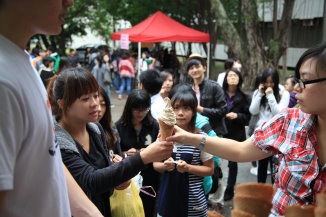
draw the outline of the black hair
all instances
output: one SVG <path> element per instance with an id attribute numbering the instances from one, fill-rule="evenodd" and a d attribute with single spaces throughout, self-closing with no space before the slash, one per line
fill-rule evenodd
<path id="1" fill-rule="evenodd" d="M 267 80 L 267 78 L 271 76 L 272 79 L 274 84 L 273 89 L 273 93 L 277 102 L 279 102 L 281 98 L 280 96 L 279 83 L 279 74 L 277 69 L 275 68 L 270 67 L 266 69 L 265 69 L 262 73 L 261 83 L 265 83 Z M 267 99 L 265 95 L 262 97 L 261 104 L 261 105 L 265 106 L 267 103 Z"/>
<path id="2" fill-rule="evenodd" d="M 227 70 L 233 67 L 234 62 L 239 61 L 239 58 L 235 57 L 231 58 L 229 58 L 224 61 L 224 70 Z"/>
<path id="3" fill-rule="evenodd" d="M 224 62 L 224 70 L 228 70 L 228 69 L 232 68 L 234 61 L 234 59 L 232 58 L 228 58 L 230 59 L 226 59 Z"/>
<path id="4" fill-rule="evenodd" d="M 71 66 L 70 62 L 69 62 L 67 57 L 64 56 L 60 58 L 59 66 L 57 74 L 58 74 L 62 71 L 66 69 L 71 67 Z"/>
<path id="5" fill-rule="evenodd" d="M 139 81 L 142 85 L 145 90 L 152 96 L 158 94 L 161 89 L 163 82 L 163 81 L 158 71 L 153 69 L 149 69 L 149 70 L 142 71 L 139 77 Z"/>
<path id="6" fill-rule="evenodd" d="M 292 86 L 294 86 L 296 84 L 298 80 L 297 79 L 294 75 L 289 75 L 291 76 L 287 76 L 285 79 L 285 81 L 289 79 L 290 79 Z"/>
<path id="7" fill-rule="evenodd" d="M 254 83 L 254 86 L 252 90 L 255 91 L 257 88 L 258 90 L 259 85 L 263 82 L 261 82 L 262 78 L 262 73 L 260 73 L 256 74 L 256 75 Z"/>
<path id="8" fill-rule="evenodd" d="M 239 78 L 239 82 L 237 86 L 237 89 L 240 90 L 241 90 L 242 85 L 243 83 L 243 79 L 241 74 L 238 70 L 234 68 L 231 68 L 227 70 L 224 78 L 222 86 L 224 90 L 227 90 L 228 89 L 227 76 L 230 71 L 234 72 L 235 73 L 236 73 Z"/>
<path id="9" fill-rule="evenodd" d="M 121 118 L 120 118 L 123 124 L 125 124 L 129 126 L 133 126 L 132 119 L 133 118 L 132 111 L 134 109 L 146 109 L 150 108 L 151 104 L 151 102 L 150 95 L 144 90 L 139 89 L 135 89 L 131 91 L 131 92 L 128 96 Z M 152 124 L 154 120 L 152 116 L 150 110 L 145 117 L 142 122 L 144 124 Z"/>
<path id="10" fill-rule="evenodd" d="M 185 84 L 179 84 L 172 88 L 171 92 L 171 104 L 174 109 L 175 104 L 179 102 L 180 106 L 187 106 L 191 108 L 193 113 L 193 118 L 192 116 L 190 123 L 192 133 L 193 131 L 194 133 L 196 129 L 195 125 L 196 121 L 197 109 L 198 103 L 196 95 L 192 88 L 189 85 Z"/>
<path id="11" fill-rule="evenodd" d="M 303 63 L 307 60 L 311 58 L 315 60 L 316 62 L 315 67 L 316 65 L 316 72 L 325 72 L 326 70 L 326 42 L 322 42 L 324 43 L 320 43 L 313 47 L 312 47 L 304 52 L 299 59 L 296 65 L 295 70 L 295 74 L 296 78 L 300 79 L 300 69 Z"/>
<path id="12" fill-rule="evenodd" d="M 42 60 L 42 64 L 43 62 L 44 66 L 49 67 L 50 63 L 55 62 L 53 61 L 55 60 L 50 57 L 44 57 Z"/>
<path id="13" fill-rule="evenodd" d="M 126 59 L 130 58 L 130 52 L 127 50 L 122 50 L 121 49 L 120 54 L 121 59 Z"/>
<path id="14" fill-rule="evenodd" d="M 112 123 L 111 106 L 110 108 L 111 103 L 109 98 L 104 88 L 100 87 L 99 92 L 99 94 L 103 97 L 105 104 L 106 108 L 106 112 L 103 115 L 101 119 L 99 122 L 104 130 L 105 132 L 105 137 L 106 143 L 109 149 L 113 149 L 115 144 L 115 137 L 112 128 Z"/>
<path id="15" fill-rule="evenodd" d="M 171 89 L 171 90 L 168 97 L 171 99 L 172 99 L 173 95 L 177 92 L 183 92 L 194 91 L 191 86 L 191 85 L 184 83 L 180 83 L 176 85 Z"/>
<path id="16" fill-rule="evenodd" d="M 163 82 L 170 76 L 174 77 L 172 76 L 174 75 L 170 72 L 165 70 L 166 71 L 161 71 L 160 74 L 160 76 Z"/>

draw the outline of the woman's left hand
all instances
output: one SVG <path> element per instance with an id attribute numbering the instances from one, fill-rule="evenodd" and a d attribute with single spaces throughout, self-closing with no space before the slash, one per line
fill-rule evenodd
<path id="1" fill-rule="evenodd" d="M 115 187 L 116 190 L 123 190 L 127 188 L 127 186 L 128 188 L 131 182 L 131 180 L 129 180 L 127 181 L 122 183 Z"/>
<path id="2" fill-rule="evenodd" d="M 232 119 L 230 120 L 235 119 L 238 117 L 237 113 L 231 112 L 229 113 L 227 113 L 226 116 L 227 119 Z"/>
<path id="3" fill-rule="evenodd" d="M 273 93 L 273 89 L 270 87 L 268 87 L 265 92 L 266 96 L 268 94 L 272 94 Z"/>
<path id="4" fill-rule="evenodd" d="M 120 155 L 114 154 L 112 160 L 114 163 L 118 163 L 119 162 L 123 159 Z"/>

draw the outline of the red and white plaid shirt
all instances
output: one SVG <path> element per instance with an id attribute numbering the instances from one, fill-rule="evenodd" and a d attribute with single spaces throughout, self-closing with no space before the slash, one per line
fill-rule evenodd
<path id="1" fill-rule="evenodd" d="M 270 216 L 275 216 L 284 215 L 285 207 L 295 204 L 315 204 L 316 194 L 326 187 L 326 165 L 322 166 L 318 166 L 318 152 L 316 130 L 317 117 L 304 113 L 299 109 L 295 108 L 293 109 L 286 109 L 256 129 L 251 138 L 256 146 L 265 152 L 279 155 L 279 162 L 278 169 L 274 185 L 275 191 L 273 199 L 273 207 Z"/>

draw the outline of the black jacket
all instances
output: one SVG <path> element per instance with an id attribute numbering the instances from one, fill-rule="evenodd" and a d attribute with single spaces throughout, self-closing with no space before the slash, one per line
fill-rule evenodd
<path id="1" fill-rule="evenodd" d="M 120 144 L 122 152 L 124 152 L 132 148 L 139 149 L 145 148 L 153 142 L 156 141 L 159 130 L 158 122 L 154 120 L 153 124 L 144 125 L 138 135 L 134 129 L 133 126 L 129 126 L 120 120 L 116 121 L 116 127 L 120 137 Z M 156 191 L 159 183 L 159 173 L 154 170 L 152 164 L 148 164 L 144 170 L 142 170 L 141 174 L 143 177 L 143 185 L 148 185 L 152 186 Z"/>
<path id="2" fill-rule="evenodd" d="M 204 111 L 201 115 L 207 116 L 209 119 L 210 124 L 218 136 L 223 136 L 227 133 L 227 129 L 224 120 L 225 115 L 227 112 L 227 107 L 223 90 L 217 82 L 210 80 L 206 79 L 205 78 L 199 86 L 200 92 L 200 106 L 204 107 Z"/>
<path id="3" fill-rule="evenodd" d="M 228 108 L 228 113 L 231 112 L 237 113 L 238 118 L 234 119 L 229 119 L 225 118 L 225 122 L 227 127 L 228 133 L 224 136 L 227 138 L 233 139 L 237 141 L 243 141 L 246 139 L 245 126 L 248 124 L 250 117 L 249 107 L 250 103 L 248 96 L 243 93 L 238 91 L 232 98 L 232 102 L 230 108 Z M 226 95 L 228 93 L 225 93 L 225 97 Z"/>
<path id="4" fill-rule="evenodd" d="M 139 149 L 145 148 L 153 142 L 156 141 L 159 130 L 159 126 L 157 121 L 154 118 L 152 123 L 144 123 L 138 135 L 133 126 L 129 126 L 128 124 L 124 123 L 120 119 L 116 123 L 116 128 L 119 134 L 120 140 L 120 144 L 122 152 L 124 152 L 132 148 Z M 152 163 L 145 166 L 147 167 L 140 172 L 143 178 L 143 186 L 152 186 L 157 193 L 158 191 L 160 180 L 160 173 L 154 170 Z M 153 216 L 155 211 L 156 204 L 155 199 L 147 195 L 140 192 L 140 196 L 142 200 L 145 212 L 145 216 Z"/>
<path id="5" fill-rule="evenodd" d="M 76 143 L 67 131 L 63 129 L 57 124 L 55 124 L 56 134 L 56 139 L 61 151 L 63 161 L 66 166 L 79 185 L 105 217 L 111 217 L 111 212 L 109 198 L 113 191 L 114 187 L 134 177 L 144 166 L 143 162 L 139 154 L 127 158 L 116 164 L 114 164 L 108 159 L 107 147 L 104 141 L 104 132 L 100 124 L 88 123 L 87 128 L 90 135 L 91 145 L 96 147 L 99 158 L 95 159 L 91 159 L 83 150 L 81 146 Z M 97 165 L 103 165 L 100 167 Z"/>

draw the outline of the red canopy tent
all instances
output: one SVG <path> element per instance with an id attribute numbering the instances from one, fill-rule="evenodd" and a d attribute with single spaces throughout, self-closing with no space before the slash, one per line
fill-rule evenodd
<path id="1" fill-rule="evenodd" d="M 207 42 L 209 48 L 210 36 L 209 34 L 190 28 L 178 22 L 166 15 L 160 11 L 158 11 L 143 21 L 139 23 L 131 28 L 112 33 L 111 38 L 113 40 L 119 40 L 122 34 L 129 34 L 129 41 L 134 42 L 138 42 L 138 51 L 140 57 L 140 52 L 141 42 L 162 42 L 166 41 L 179 42 Z M 208 63 L 207 69 L 209 69 L 209 61 Z M 211 50 L 208 48 L 208 52 Z M 209 52 L 207 56 L 209 57 Z M 206 74 L 209 76 L 209 73 Z"/>
<path id="2" fill-rule="evenodd" d="M 158 11 L 143 21 L 139 23 L 131 28 L 119 31 L 112 34 L 111 38 L 114 40 L 120 40 L 121 34 L 128 34 L 130 42 L 159 42 L 168 41 L 193 42 L 210 42 L 210 35 L 206 33 L 190 28 L 180 23 L 169 17 L 160 11 Z"/>

